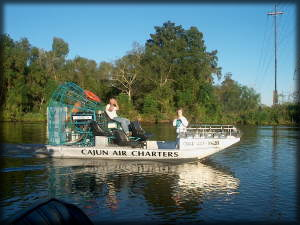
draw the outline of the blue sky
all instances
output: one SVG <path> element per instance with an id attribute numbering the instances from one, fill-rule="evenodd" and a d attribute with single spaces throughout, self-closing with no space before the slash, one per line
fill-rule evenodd
<path id="1" fill-rule="evenodd" d="M 107 61 L 111 62 L 126 54 L 126 52 L 132 49 L 132 44 L 136 41 L 143 45 L 154 31 L 154 26 L 161 26 L 165 22 L 169 20 L 188 29 L 192 26 L 196 26 L 203 34 L 208 51 L 218 50 L 219 65 L 222 69 L 222 75 L 230 71 L 233 75 L 233 79 L 244 85 L 254 88 L 261 96 L 261 100 L 263 104 L 271 105 L 274 86 L 274 30 L 273 17 L 266 14 L 274 10 L 274 4 L 233 4 L 4 4 L 4 32 L 10 35 L 15 40 L 26 37 L 32 45 L 47 50 L 51 49 L 53 37 L 59 37 L 65 40 L 69 45 L 70 52 L 68 58 L 79 56 L 95 60 L 96 62 Z M 294 77 L 296 47 L 296 6 L 287 2 L 278 5 L 278 9 L 286 13 L 277 17 L 278 25 L 278 75 L 277 86 L 278 92 L 287 96 L 295 90 L 295 81 Z"/>

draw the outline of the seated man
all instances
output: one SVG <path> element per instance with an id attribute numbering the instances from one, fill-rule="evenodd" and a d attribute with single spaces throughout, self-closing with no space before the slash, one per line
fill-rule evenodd
<path id="1" fill-rule="evenodd" d="M 121 123 L 122 128 L 124 132 L 125 132 L 128 137 L 129 134 L 129 128 L 130 120 L 129 120 L 126 118 L 118 117 L 117 113 L 115 112 L 120 109 L 119 108 L 117 101 L 115 98 L 110 98 L 109 100 L 109 104 L 107 104 L 106 108 L 106 112 L 110 119 L 114 120 Z"/>

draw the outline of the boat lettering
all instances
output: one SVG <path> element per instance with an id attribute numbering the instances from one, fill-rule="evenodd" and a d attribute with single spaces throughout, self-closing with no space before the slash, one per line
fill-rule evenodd
<path id="1" fill-rule="evenodd" d="M 140 151 L 136 150 L 137 151 L 132 151 L 131 155 L 137 157 L 141 156 L 145 157 L 143 156 L 158 157 L 166 157 L 175 158 L 179 156 L 178 153 L 179 152 L 163 152 L 157 151 L 159 152 L 153 151 L 143 151 L 145 150 Z"/>
<path id="2" fill-rule="evenodd" d="M 113 151 L 113 155 L 122 156 L 127 156 L 126 151 L 115 151 L 117 150 Z"/>
<path id="3" fill-rule="evenodd" d="M 108 151 L 106 150 L 98 150 L 94 149 L 92 150 L 82 149 L 81 152 L 83 155 L 94 155 L 92 156 L 99 155 L 108 155 Z"/>
<path id="4" fill-rule="evenodd" d="M 119 156 L 129 156 L 126 154 L 129 154 L 134 157 L 141 157 L 139 156 L 146 157 L 156 157 L 171 158 L 175 158 L 179 157 L 179 156 L 178 152 L 157 151 L 135 150 L 130 152 L 128 152 L 124 151 L 126 150 L 115 150 L 112 152 L 107 151 L 109 150 L 97 149 L 89 149 L 91 150 L 86 149 L 82 149 L 81 152 L 82 155 L 86 155 L 97 156 L 97 155 L 102 156 L 106 155 Z"/>

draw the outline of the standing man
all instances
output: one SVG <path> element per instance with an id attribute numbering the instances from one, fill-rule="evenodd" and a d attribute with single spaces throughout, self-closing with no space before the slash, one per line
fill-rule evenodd
<path id="1" fill-rule="evenodd" d="M 106 112 L 110 119 L 114 120 L 121 123 L 122 128 L 123 130 L 126 134 L 128 136 L 130 135 L 129 130 L 129 126 L 130 122 L 131 121 L 126 118 L 120 117 L 119 118 L 116 112 L 117 111 L 119 110 L 119 107 L 116 99 L 114 98 L 110 98 L 109 100 L 109 104 L 107 104 L 106 108 Z"/>
<path id="2" fill-rule="evenodd" d="M 188 123 L 187 119 L 183 116 L 183 112 L 182 108 L 179 108 L 177 111 L 177 119 L 176 117 L 173 121 L 173 126 L 176 127 L 177 138 L 176 139 L 176 148 L 179 148 L 179 139 L 180 133 L 185 133 L 187 130 Z"/>
<path id="3" fill-rule="evenodd" d="M 173 126 L 176 127 L 176 133 L 178 134 L 184 132 L 188 131 L 187 130 L 188 123 L 187 119 L 183 116 L 183 112 L 182 108 L 179 108 L 177 111 L 177 119 L 176 117 L 173 121 Z"/>

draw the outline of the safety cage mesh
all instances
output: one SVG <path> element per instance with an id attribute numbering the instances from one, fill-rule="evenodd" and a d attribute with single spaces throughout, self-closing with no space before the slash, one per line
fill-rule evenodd
<path id="1" fill-rule="evenodd" d="M 70 82 L 66 82 L 58 87 L 54 92 L 49 102 L 47 110 L 48 138 L 48 143 L 51 145 L 68 145 L 89 146 L 93 146 L 95 143 L 94 136 L 90 125 L 91 121 L 97 121 L 100 123 L 107 123 L 107 121 L 103 115 L 104 113 L 105 105 L 100 101 L 93 100 L 87 96 L 86 91 L 74 83 Z"/>

